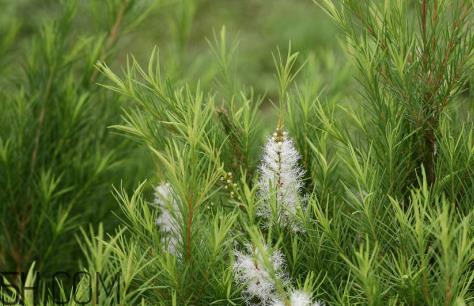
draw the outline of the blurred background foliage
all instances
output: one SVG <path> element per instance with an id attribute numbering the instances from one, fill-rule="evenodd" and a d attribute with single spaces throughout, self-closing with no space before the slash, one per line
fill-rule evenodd
<path id="1" fill-rule="evenodd" d="M 275 92 L 277 85 L 274 81 L 274 68 L 271 52 L 280 47 L 284 54 L 290 40 L 294 49 L 306 56 L 311 53 L 318 57 L 324 57 L 326 52 L 330 51 L 336 56 L 340 55 L 335 27 L 330 20 L 312 1 L 302 0 L 289 1 L 281 0 L 270 1 L 262 0 L 223 1 L 203 0 L 148 0 L 139 2 L 143 10 L 150 9 L 150 13 L 134 28 L 133 32 L 121 33 L 121 38 L 116 50 L 117 57 L 112 64 L 121 68 L 128 54 L 132 54 L 141 62 L 147 60 L 153 47 L 158 46 L 166 61 L 167 75 L 192 80 L 199 78 L 203 82 L 210 80 L 216 70 L 209 69 L 209 65 L 215 65 L 207 40 L 212 40 L 214 32 L 219 32 L 222 26 L 239 42 L 238 57 L 238 67 L 239 77 L 254 87 L 260 93 L 269 92 L 270 96 Z M 13 47 L 16 51 L 16 60 L 21 61 L 21 56 L 19 52 L 38 31 L 45 22 L 59 17 L 62 13 L 60 0 L 20 0 L 16 1 L 0 0 L 2 6 L 0 23 L 4 25 L 16 22 L 20 27 Z M 97 34 L 113 22 L 113 15 L 103 4 L 115 1 L 105 1 L 89 0 L 79 2 L 77 15 L 72 26 L 74 31 L 86 35 Z"/>
<path id="2" fill-rule="evenodd" d="M 36 260 L 38 270 L 63 268 L 74 269 L 79 251 L 74 241 L 80 226 L 103 221 L 110 231 L 118 221 L 114 214 L 119 213 L 111 193 L 112 185 L 121 185 L 130 191 L 145 179 L 156 177 L 156 169 L 150 157 L 140 145 L 115 134 L 107 127 L 120 123 L 121 110 L 128 102 L 97 86 L 104 80 L 95 67 L 96 61 L 103 61 L 116 70 L 123 69 L 132 54 L 138 63 L 145 63 L 154 47 L 158 47 L 163 60 L 161 64 L 167 77 L 173 81 L 217 87 L 220 69 L 213 46 L 220 40 L 223 27 L 236 50 L 232 65 L 242 85 L 253 89 L 256 96 L 262 96 L 265 119 L 272 120 L 273 104 L 278 95 L 278 84 L 275 80 L 272 54 L 277 48 L 285 55 L 290 41 L 293 49 L 301 53 L 299 65 L 307 58 L 307 71 L 318 88 L 326 87 L 331 92 L 341 94 L 341 88 L 348 88 L 347 83 L 332 80 L 351 80 L 340 76 L 342 71 L 333 67 L 343 67 L 348 72 L 345 56 L 335 36 L 336 29 L 327 16 L 311 1 L 259 0 L 230 1 L 190 0 L 98 0 L 76 1 L 42 0 L 0 0 L 0 86 L 2 102 L 0 150 L 3 156 L 0 181 L 3 185 L 1 190 L 3 235 L 1 235 L 0 267 L 5 270 L 25 270 Z M 99 177 L 95 169 L 103 169 Z M 57 220 L 50 220 L 54 213 Z"/>
<path id="3" fill-rule="evenodd" d="M 420 194 L 407 192 L 421 177 L 404 166 L 405 154 L 395 154 L 396 160 L 386 154 L 388 148 L 399 148 L 399 126 L 387 127 L 385 118 L 376 111 L 364 86 L 365 68 L 378 76 L 371 54 L 373 42 L 367 44 L 367 54 L 350 48 L 360 43 L 346 41 L 329 17 L 310 0 L 89 0 L 68 1 L 48 0 L 0 0 L 0 266 L 1 270 L 26 271 L 35 260 L 37 270 L 76 269 L 81 252 L 76 240 L 82 226 L 104 224 L 106 232 L 112 233 L 121 212 L 112 194 L 112 185 L 127 195 L 147 178 L 146 197 L 151 199 L 151 185 L 167 175 L 157 167 L 147 149 L 131 139 L 116 134 L 110 126 L 133 126 L 122 116 L 132 113 L 138 124 L 156 122 L 156 118 L 142 111 L 132 101 L 133 95 L 147 92 L 139 82 L 140 67 L 145 67 L 155 47 L 159 49 L 163 74 L 175 86 L 202 87 L 204 92 L 212 92 L 219 119 L 239 127 L 241 116 L 232 114 L 230 99 L 240 92 L 227 86 L 239 86 L 262 110 L 253 118 L 256 125 L 248 156 L 249 169 L 254 170 L 259 158 L 257 150 L 274 128 L 276 105 L 281 99 L 273 55 L 299 52 L 294 68 L 304 65 L 287 100 L 286 125 L 303 157 L 302 164 L 307 171 L 308 191 L 315 194 L 314 208 L 321 228 L 338 234 L 328 238 L 328 249 L 342 244 L 352 253 L 352 242 L 362 239 L 359 232 L 370 224 L 365 218 L 351 212 L 373 207 L 376 216 L 389 214 L 374 203 L 383 198 L 385 205 L 401 212 L 404 202 L 421 202 L 429 198 L 427 187 Z M 472 196 L 472 103 L 458 103 L 472 100 L 472 79 L 455 95 L 441 118 L 439 128 L 439 194 L 447 195 L 450 201 L 459 201 L 461 209 L 470 212 Z M 334 254 L 333 250 L 321 254 L 328 258 L 315 263 L 311 252 L 307 254 L 307 262 L 317 265 L 313 270 L 333 269 Z M 126 94 L 116 95 L 98 84 L 120 84 L 133 78 Z M 387 97 L 377 96 L 381 102 L 389 101 L 394 107 L 404 99 L 392 101 L 388 89 L 396 91 L 396 83 L 382 80 Z M 368 228 L 368 232 L 389 241 L 399 232 L 386 234 Z M 346 220 L 349 215 L 353 220 L 353 239 L 347 239 Z M 232 160 L 233 147 L 229 146 L 222 151 L 223 160 Z M 393 185 L 404 187 L 396 191 L 397 199 L 388 199 Z M 455 215 L 446 210 L 440 216 L 433 209 L 433 219 Z M 333 270 L 345 277 L 349 270 L 338 266 Z M 95 67 L 98 61 L 105 63 L 103 74 Z M 145 100 L 152 105 L 156 97 L 149 93 Z M 224 40 L 231 52 L 220 52 Z M 359 53 L 367 62 L 356 62 L 361 58 L 347 56 Z M 343 291 L 352 287 L 350 281 L 338 298 L 347 299 Z M 326 219 L 323 212 L 325 204 L 331 210 Z M 135 130 L 149 132 L 143 124 Z M 224 144 L 224 133 L 217 135 Z M 225 79 L 228 71 L 236 75 Z M 374 167 L 371 160 L 382 161 Z M 359 186 L 360 181 L 367 182 L 367 186 Z M 404 175 L 411 175 L 404 184 Z M 406 224 L 401 213 L 397 216 Z"/>

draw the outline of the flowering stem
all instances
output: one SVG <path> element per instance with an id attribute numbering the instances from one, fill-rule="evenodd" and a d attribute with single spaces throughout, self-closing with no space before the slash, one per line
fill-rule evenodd
<path id="1" fill-rule="evenodd" d="M 278 156 L 278 165 L 277 176 L 278 176 L 276 189 L 277 187 L 277 193 L 282 197 L 283 195 L 281 189 L 282 183 L 281 172 L 282 158 L 281 154 L 281 150 L 278 150 L 277 154 Z M 277 128 L 275 138 L 275 142 L 280 145 L 283 141 L 283 130 L 281 126 L 281 121 L 280 121 Z M 278 201 L 278 196 L 277 198 L 277 203 Z"/>
<path id="2" fill-rule="evenodd" d="M 190 247 L 191 241 L 191 228 L 193 220 L 193 211 L 192 198 L 193 197 L 189 196 L 188 201 L 188 221 L 186 225 L 186 259 L 189 261 L 191 258 L 191 245 Z"/>

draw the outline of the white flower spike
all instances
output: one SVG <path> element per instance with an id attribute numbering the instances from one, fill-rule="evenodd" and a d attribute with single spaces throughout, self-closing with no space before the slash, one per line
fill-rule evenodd
<path id="1" fill-rule="evenodd" d="M 313 303 L 311 295 L 303 291 L 297 290 L 296 290 L 291 293 L 290 298 L 290 302 L 291 306 L 322 306 L 322 304 L 321 303 L 317 301 Z"/>
<path id="2" fill-rule="evenodd" d="M 262 161 L 260 167 L 259 194 L 263 201 L 263 205 L 259 207 L 258 214 L 264 217 L 269 218 L 272 212 L 270 202 L 272 198 L 276 199 L 277 209 L 280 225 L 284 227 L 289 227 L 294 231 L 298 230 L 296 218 L 296 212 L 301 203 L 300 192 L 303 184 L 302 179 L 304 172 L 298 164 L 300 159 L 300 155 L 296 149 L 293 141 L 289 138 L 287 133 L 278 127 L 274 134 L 268 140 L 265 146 Z"/>
<path id="3" fill-rule="evenodd" d="M 289 298 L 289 304 L 286 304 L 279 300 L 275 300 L 272 305 L 273 306 L 322 306 L 324 305 L 319 302 L 315 302 L 313 303 L 311 295 L 303 291 L 299 290 L 294 290 L 291 294 Z"/>
<path id="4" fill-rule="evenodd" d="M 169 183 L 162 183 L 155 188 L 154 197 L 154 203 L 160 210 L 160 216 L 156 219 L 156 223 L 160 230 L 162 234 L 161 241 L 167 251 L 173 254 L 175 254 L 178 243 L 177 234 L 178 236 L 179 227 L 176 218 L 179 212 L 178 204 L 173 194 L 173 190 Z"/>
<path id="5" fill-rule="evenodd" d="M 235 281 L 239 284 L 244 286 L 243 294 L 248 305 L 269 305 L 276 297 L 276 292 L 275 280 L 265 266 L 264 255 L 257 249 L 249 245 L 247 248 L 250 254 L 245 254 L 239 251 L 235 251 L 236 259 L 233 269 L 234 269 Z M 281 251 L 274 251 L 269 257 L 270 263 L 271 263 L 275 278 L 286 284 L 287 280 L 284 271 L 285 262 Z M 259 304 L 255 304 L 254 299 L 259 300 Z"/>

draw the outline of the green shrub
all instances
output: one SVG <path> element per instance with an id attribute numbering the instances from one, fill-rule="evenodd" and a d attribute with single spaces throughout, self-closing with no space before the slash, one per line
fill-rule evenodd
<path id="1" fill-rule="evenodd" d="M 92 2 L 88 8 L 80 9 L 74 0 L 63 4 L 57 19 L 44 22 L 31 39 L 24 37 L 26 46 L 22 48 L 19 35 L 25 35 L 14 22 L 2 39 L 0 50 L 2 67 L 11 73 L 11 78 L 2 79 L 2 110 L 0 114 L 0 246 L 0 266 L 2 271 L 19 272 L 27 271 L 32 263 L 36 262 L 36 268 L 46 273 L 76 270 L 81 251 L 75 239 L 79 226 L 103 221 L 112 229 L 115 223 L 110 211 L 115 202 L 110 193 L 110 186 L 126 173 L 122 165 L 127 148 L 121 139 L 111 137 L 106 127 L 119 119 L 120 104 L 110 102 L 110 96 L 95 84 L 101 78 L 94 66 L 98 60 L 111 60 L 121 33 L 129 31 L 138 18 L 144 14 L 141 2 L 115 1 L 106 3 Z M 113 19 L 105 21 L 97 19 L 97 31 L 92 34 L 76 27 L 78 9 L 83 15 L 100 9 Z M 22 54 L 16 54 L 11 48 L 20 50 Z"/>
<path id="2" fill-rule="evenodd" d="M 274 91 L 263 95 L 240 76 L 237 42 L 230 42 L 225 28 L 208 41 L 216 62 L 203 72 L 203 82 L 176 73 L 176 57 L 169 61 L 154 48 L 146 65 L 130 56 L 121 75 L 103 61 L 98 65 L 103 87 L 116 93 L 117 99 L 126 99 L 122 120 L 113 126 L 114 130 L 135 140 L 146 147 L 156 166 L 155 177 L 143 182 L 132 194 L 117 185 L 114 195 L 121 208 L 121 224 L 114 232 L 106 233 L 102 226 L 83 230 L 80 244 L 84 253 L 82 269 L 93 275 L 100 274 L 113 293 L 83 282 L 74 291 L 63 294 L 92 299 L 91 304 L 162 305 L 290 305 L 296 306 L 335 305 L 469 305 L 473 303 L 473 262 L 474 246 L 472 206 L 474 199 L 474 155 L 472 106 L 470 93 L 474 37 L 471 32 L 474 7 L 472 1 L 343 1 L 321 0 L 316 3 L 334 20 L 343 35 L 344 52 L 309 55 L 305 59 L 289 45 L 284 51 L 277 49 L 273 54 L 275 69 Z M 195 6 L 182 7 L 185 20 L 175 42 L 182 49 Z M 46 172 L 43 176 L 54 182 L 59 180 Z M 344 63 L 346 54 L 353 62 Z"/>

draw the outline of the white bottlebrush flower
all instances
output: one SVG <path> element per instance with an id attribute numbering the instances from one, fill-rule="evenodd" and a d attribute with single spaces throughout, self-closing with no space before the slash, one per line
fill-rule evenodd
<path id="1" fill-rule="evenodd" d="M 262 161 L 260 167 L 259 194 L 263 201 L 258 211 L 259 215 L 269 218 L 272 212 L 270 202 L 272 198 L 276 198 L 277 210 L 281 226 L 288 226 L 295 230 L 299 229 L 296 223 L 296 213 L 302 199 L 300 193 L 302 186 L 302 179 L 304 172 L 298 164 L 300 156 L 293 142 L 284 131 L 278 128 L 271 138 L 269 138 L 265 146 Z"/>
<path id="2" fill-rule="evenodd" d="M 154 203 L 160 210 L 160 214 L 156 221 L 156 223 L 160 230 L 162 235 L 161 240 L 167 251 L 174 254 L 178 243 L 178 238 L 179 227 L 176 218 L 179 213 L 179 209 L 178 204 L 173 194 L 173 190 L 169 183 L 162 183 L 155 188 L 154 196 Z"/>
<path id="3" fill-rule="evenodd" d="M 290 298 L 290 302 L 291 306 L 322 306 L 322 304 L 321 303 L 317 301 L 313 303 L 311 295 L 303 291 L 299 290 L 295 290 L 291 293 Z"/>
<path id="4" fill-rule="evenodd" d="M 260 305 L 269 305 L 275 298 L 276 291 L 275 279 L 277 279 L 283 283 L 287 282 L 284 270 L 285 263 L 283 255 L 280 251 L 274 251 L 268 258 L 274 273 L 274 277 L 265 264 L 264 256 L 260 250 L 251 246 L 248 246 L 249 255 L 238 251 L 235 252 L 236 258 L 233 269 L 236 282 L 244 286 L 243 293 L 248 305 L 256 305 L 254 301 L 256 299 L 258 300 Z"/>
<path id="5" fill-rule="evenodd" d="M 303 291 L 299 290 L 294 290 L 291 294 L 289 298 L 289 304 L 285 304 L 280 300 L 275 300 L 272 305 L 273 306 L 320 306 L 324 305 L 319 302 L 313 302 L 312 299 L 311 295 Z"/>
<path id="6" fill-rule="evenodd" d="M 280 300 L 274 300 L 271 305 L 272 306 L 288 306 L 284 304 L 285 303 Z"/>

